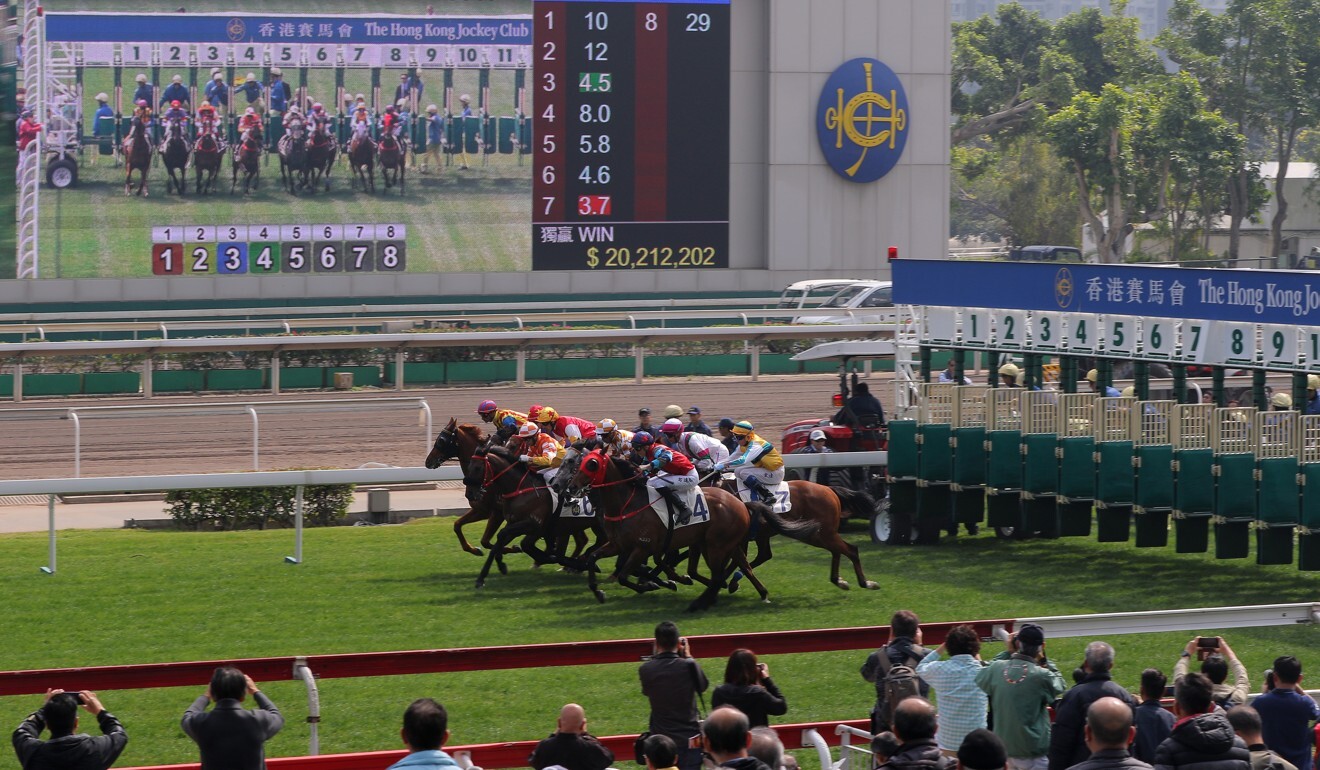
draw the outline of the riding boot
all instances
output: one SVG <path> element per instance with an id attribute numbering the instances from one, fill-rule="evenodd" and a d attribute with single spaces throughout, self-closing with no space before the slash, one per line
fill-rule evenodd
<path id="1" fill-rule="evenodd" d="M 774 506 L 775 500 L 773 493 L 764 486 L 760 479 L 754 476 L 748 476 L 743 482 L 763 504 Z"/>
<path id="2" fill-rule="evenodd" d="M 691 511 L 682 498 L 678 490 L 671 487 L 660 487 L 658 490 L 662 496 L 666 499 L 670 506 L 671 510 L 676 516 L 676 526 L 683 526 L 689 523 L 691 516 Z"/>

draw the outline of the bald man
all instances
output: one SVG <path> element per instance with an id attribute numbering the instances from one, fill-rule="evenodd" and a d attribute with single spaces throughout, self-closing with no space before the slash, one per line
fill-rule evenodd
<path id="1" fill-rule="evenodd" d="M 583 707 L 573 702 L 562 706 L 557 723 L 557 731 L 539 743 L 529 759 L 529 764 L 537 770 L 556 765 L 572 770 L 606 770 L 614 761 L 614 754 L 586 731 L 586 717 Z"/>
<path id="2" fill-rule="evenodd" d="M 1091 752 L 1090 758 L 1074 766 L 1072 770 L 1148 770 L 1151 766 L 1130 756 L 1129 747 L 1136 737 L 1133 711 L 1127 703 L 1115 697 L 1098 698 L 1087 709 L 1084 730 L 1085 743 Z"/>

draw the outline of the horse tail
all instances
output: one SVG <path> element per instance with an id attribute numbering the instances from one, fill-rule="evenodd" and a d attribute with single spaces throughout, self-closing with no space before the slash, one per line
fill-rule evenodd
<path id="1" fill-rule="evenodd" d="M 749 502 L 744 504 L 753 517 L 760 517 L 771 534 L 782 534 L 792 539 L 807 542 L 811 540 L 821 529 L 821 522 L 813 518 L 798 521 L 785 519 L 779 514 L 774 512 L 769 505 L 758 502 Z"/>
<path id="2" fill-rule="evenodd" d="M 873 499 L 867 492 L 854 490 L 846 487 L 831 485 L 830 488 L 839 499 L 841 506 L 847 513 L 846 518 L 853 516 L 869 518 L 875 509 L 875 503 Z"/>

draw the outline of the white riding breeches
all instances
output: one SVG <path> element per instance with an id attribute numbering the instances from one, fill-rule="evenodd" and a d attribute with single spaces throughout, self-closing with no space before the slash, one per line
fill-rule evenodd
<path id="1" fill-rule="evenodd" d="M 763 486 L 770 490 L 775 488 L 784 480 L 784 469 L 780 469 L 772 471 L 753 465 L 736 466 L 733 470 L 737 478 L 745 484 L 748 477 L 756 477 Z"/>

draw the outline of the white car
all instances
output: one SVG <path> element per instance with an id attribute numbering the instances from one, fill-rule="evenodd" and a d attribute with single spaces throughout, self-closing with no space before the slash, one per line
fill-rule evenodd
<path id="1" fill-rule="evenodd" d="M 814 279 L 795 282 L 787 286 L 782 293 L 776 308 L 798 310 L 817 307 L 843 289 L 864 282 L 858 279 Z"/>
<path id="2" fill-rule="evenodd" d="M 897 313 L 894 309 L 892 281 L 859 281 L 842 289 L 808 315 L 797 316 L 792 323 L 801 324 L 838 324 L 890 322 L 897 319 Z"/>

